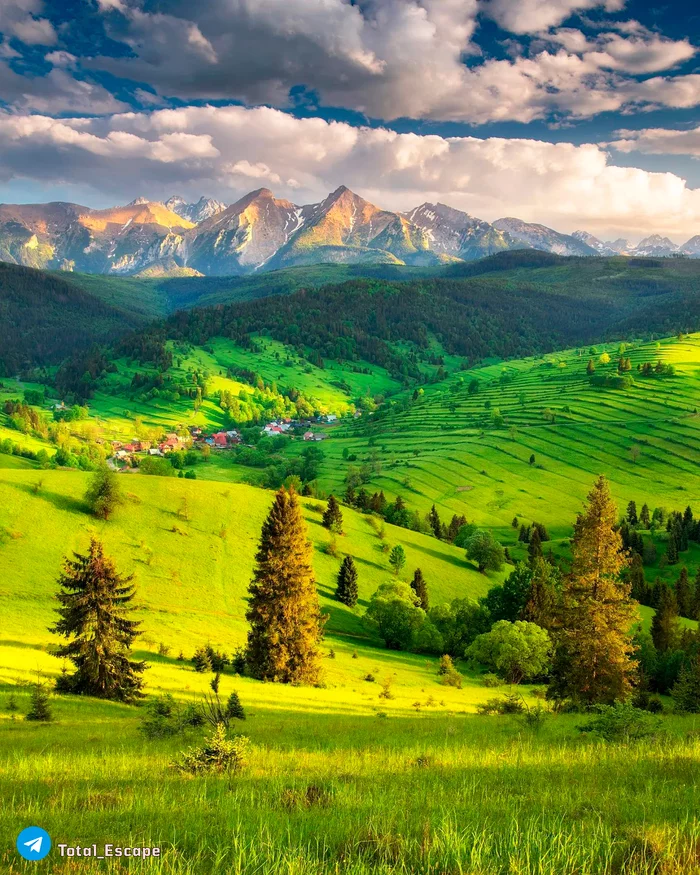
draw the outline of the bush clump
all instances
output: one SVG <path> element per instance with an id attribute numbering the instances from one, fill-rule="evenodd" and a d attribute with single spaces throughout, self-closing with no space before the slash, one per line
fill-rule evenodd
<path id="1" fill-rule="evenodd" d="M 197 776 L 208 774 L 236 774 L 243 770 L 247 764 L 250 741 L 248 737 L 240 735 L 228 739 L 225 724 L 218 724 L 214 730 L 205 740 L 203 744 L 183 752 L 173 761 L 172 766 L 182 774 Z"/>
<path id="2" fill-rule="evenodd" d="M 455 687 L 461 690 L 462 686 L 462 677 L 455 667 L 451 658 L 449 655 L 443 655 L 440 659 L 438 669 L 438 674 L 442 685 Z"/>
<path id="3" fill-rule="evenodd" d="M 477 706 L 477 712 L 482 715 L 499 714 L 497 715 L 521 714 L 526 710 L 521 696 L 514 694 L 510 694 L 503 697 L 493 698 Z"/>
<path id="4" fill-rule="evenodd" d="M 199 707 L 192 702 L 184 706 L 180 706 L 169 693 L 153 698 L 146 706 L 146 715 L 141 723 L 140 730 L 147 738 L 152 739 L 170 737 L 178 734 L 188 728 L 197 727 L 204 724 L 204 717 Z"/>
<path id="5" fill-rule="evenodd" d="M 648 712 L 628 703 L 616 703 L 612 705 L 596 705 L 597 716 L 588 722 L 577 727 L 581 732 L 594 734 L 607 741 L 619 741 L 627 743 L 655 735 L 662 721 Z"/>

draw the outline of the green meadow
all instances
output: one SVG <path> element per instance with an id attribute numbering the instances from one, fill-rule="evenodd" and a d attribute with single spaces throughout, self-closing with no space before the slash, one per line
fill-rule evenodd
<path id="1" fill-rule="evenodd" d="M 425 387 L 422 395 L 405 411 L 397 398 L 389 401 L 390 413 L 373 423 L 365 419 L 337 430 L 324 447 L 325 456 L 320 481 L 327 490 L 341 491 L 349 468 L 371 459 L 381 468 L 371 479 L 371 489 L 383 488 L 389 497 L 401 491 L 408 503 L 426 512 L 434 502 L 442 514 L 464 513 L 479 524 L 505 529 L 514 517 L 541 520 L 558 532 L 567 534 L 593 479 L 602 471 L 609 477 L 615 498 L 626 505 L 629 500 L 670 509 L 700 504 L 700 334 L 678 338 L 626 344 L 625 357 L 631 358 L 633 385 L 623 389 L 592 386 L 585 369 L 592 357 L 598 375 L 616 375 L 620 346 L 609 344 L 530 359 L 497 363 L 452 374 L 446 381 Z M 675 377 L 641 377 L 636 365 L 660 360 L 675 367 Z M 598 359 L 607 351 L 612 361 L 605 366 Z M 469 391 L 472 381 L 477 381 L 478 391 Z M 355 463 L 342 456 L 356 455 Z"/>
<path id="2" fill-rule="evenodd" d="M 483 595 L 510 571 L 483 574 L 453 545 L 343 507 L 344 535 L 333 536 L 321 525 L 322 499 L 302 498 L 322 610 L 328 615 L 323 646 L 323 683 L 317 687 L 288 687 L 223 673 L 221 698 L 237 690 L 248 719 L 234 728 L 251 738 L 250 763 L 240 776 L 185 778 L 170 766 L 177 753 L 199 742 L 207 730 L 193 728 L 173 738 L 147 739 L 140 729 L 145 708 L 53 694 L 53 723 L 25 722 L 31 681 L 58 677 L 63 663 L 51 654 L 57 576 L 64 557 L 98 535 L 121 571 L 134 575 L 142 630 L 134 655 L 147 661 L 146 698 L 169 692 L 182 703 L 202 701 L 212 676 L 195 672 L 188 658 L 206 643 L 230 653 L 244 643 L 246 596 L 261 528 L 274 494 L 243 482 L 251 473 L 222 454 L 196 466 L 197 480 L 120 474 L 124 501 L 107 523 L 90 516 L 84 497 L 90 474 L 44 468 L 17 456 L 0 455 L 0 828 L 0 872 L 95 873 L 350 875 L 689 875 L 700 870 L 700 718 L 666 713 L 652 738 L 612 743 L 578 731 L 586 715 L 547 713 L 542 721 L 528 722 L 527 715 L 483 716 L 476 709 L 488 699 L 515 691 L 530 709 L 542 704 L 542 686 L 487 688 L 477 670 L 461 661 L 462 689 L 441 685 L 435 657 L 387 650 L 363 615 L 373 591 L 391 578 L 388 550 L 399 543 L 408 557 L 403 578 L 422 568 L 433 604 Z M 462 370 L 457 360 L 448 359 L 446 380 L 406 389 L 380 368 L 328 362 L 319 369 L 276 342 L 262 338 L 256 355 L 222 339 L 183 351 L 175 370 L 207 369 L 213 390 L 250 391 L 252 387 L 226 376 L 229 368 L 255 369 L 266 383 L 295 384 L 331 411 L 368 394 L 386 398 L 378 412 L 328 428 L 317 486 L 320 492 L 344 493 L 347 474 L 365 467 L 368 490 L 402 495 L 409 507 L 426 513 L 434 502 L 446 522 L 454 512 L 491 529 L 516 559 L 525 554 L 511 519 L 546 524 L 555 556 L 567 560 L 574 518 L 596 475 L 604 471 L 622 510 L 628 501 L 700 512 L 700 335 L 627 344 L 634 381 L 625 389 L 592 386 L 585 369 L 591 357 L 598 375 L 615 374 L 619 347 L 610 345 Z M 121 360 L 90 403 L 89 426 L 107 437 L 198 422 L 212 428 L 226 423 L 213 397 L 194 412 L 191 401 L 134 403 L 126 391 L 137 366 Z M 23 863 L 12 846 L 19 828 L 37 823 L 58 843 L 159 845 L 162 859 L 124 863 L 49 857 L 41 863 Z M 345 554 L 356 558 L 360 600 L 353 610 L 334 599 L 335 577 Z M 646 567 L 647 578 L 674 581 L 683 563 L 694 573 L 700 565 L 700 547 L 693 543 L 675 567 Z M 636 365 L 660 360 L 675 365 L 674 377 L 641 377 Z M 15 431 L 0 416 L 0 434 L 34 450 L 51 445 Z M 2 399 L 18 397 L 24 385 L 6 379 Z M 294 457 L 305 445 L 292 440 L 283 452 Z M 653 611 L 641 607 L 640 618 L 648 627 Z M 661 557 L 666 535 L 653 535 Z"/>

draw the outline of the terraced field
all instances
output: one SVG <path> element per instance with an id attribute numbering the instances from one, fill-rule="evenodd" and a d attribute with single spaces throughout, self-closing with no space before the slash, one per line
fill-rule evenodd
<path id="1" fill-rule="evenodd" d="M 367 489 L 384 489 L 389 496 L 399 492 L 414 506 L 426 512 L 434 502 L 443 514 L 463 513 L 480 524 L 506 529 L 514 516 L 542 520 L 558 534 L 566 534 L 594 478 L 602 472 L 610 478 L 615 497 L 623 505 L 631 499 L 670 509 L 690 505 L 700 510 L 700 334 L 627 346 L 624 355 L 631 359 L 633 384 L 626 390 L 592 386 L 585 369 L 590 357 L 596 364 L 595 374 L 617 376 L 618 346 L 566 351 L 562 354 L 489 365 L 453 376 L 446 382 L 430 387 L 404 411 L 398 402 L 389 416 L 339 429 L 325 446 L 322 487 L 340 491 L 349 468 L 371 459 L 374 471 Z M 660 360 L 675 367 L 675 376 L 642 377 L 636 365 Z M 602 364 L 599 359 L 607 350 L 611 364 Z M 343 458 L 343 451 L 357 457 L 354 463 Z M 478 391 L 470 390 L 471 381 L 478 381 Z"/>

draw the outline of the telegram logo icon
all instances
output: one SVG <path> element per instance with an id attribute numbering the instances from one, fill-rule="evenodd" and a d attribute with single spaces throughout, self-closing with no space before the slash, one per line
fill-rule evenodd
<path id="1" fill-rule="evenodd" d="M 24 829 L 19 833 L 16 843 L 17 849 L 21 856 L 27 860 L 36 861 L 44 859 L 48 854 L 51 848 L 51 840 L 49 835 L 43 828 L 32 826 Z"/>

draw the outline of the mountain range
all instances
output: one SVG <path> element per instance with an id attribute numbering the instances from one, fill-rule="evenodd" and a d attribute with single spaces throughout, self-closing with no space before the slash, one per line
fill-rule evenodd
<path id="1" fill-rule="evenodd" d="M 241 276 L 260 271 L 324 263 L 349 264 L 386 264 L 428 266 L 471 261 L 508 250 L 533 249 L 566 256 L 622 255 L 660 257 L 673 256 L 700 257 L 700 234 L 679 247 L 667 238 L 652 234 L 635 246 L 625 240 L 603 241 L 582 230 L 567 236 L 546 226 L 509 217 L 490 223 L 443 204 L 425 203 L 404 213 L 383 210 L 341 185 L 320 203 L 300 206 L 275 196 L 266 188 L 251 192 L 230 206 L 204 196 L 192 204 L 177 195 L 162 203 L 139 197 L 125 206 L 97 210 L 71 203 L 25 204 L 0 204 L 0 260 L 25 266 L 100 274 L 150 276 Z"/>

